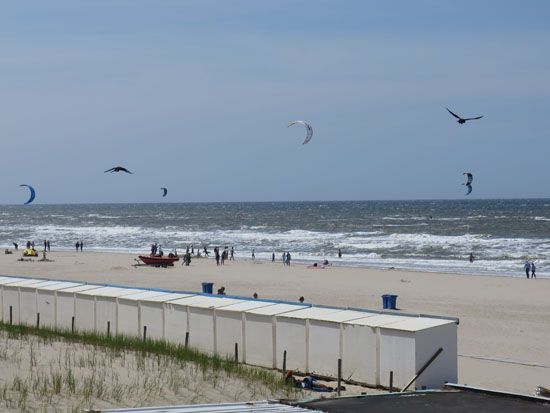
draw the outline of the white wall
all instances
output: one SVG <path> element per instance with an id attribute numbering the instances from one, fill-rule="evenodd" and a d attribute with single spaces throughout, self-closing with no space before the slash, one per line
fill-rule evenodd
<path id="1" fill-rule="evenodd" d="M 119 297 L 118 302 L 117 320 L 116 324 L 118 329 L 116 334 L 131 336 L 137 336 L 142 337 L 143 333 L 142 329 L 140 329 L 139 320 L 139 302 L 134 300 L 126 300 Z M 146 335 L 149 337 L 149 330 Z"/>
<path id="2" fill-rule="evenodd" d="M 81 295 L 76 292 L 75 301 L 75 330 L 86 331 L 90 332 L 95 330 L 95 301 L 94 296 L 88 295 Z M 102 328 L 101 332 L 104 332 Z"/>
<path id="3" fill-rule="evenodd" d="M 341 335 L 339 323 L 315 320 L 309 320 L 309 335 L 308 368 L 311 373 L 328 376 L 336 377 L 338 372 L 338 360 L 341 356 L 340 351 L 340 337 Z"/>
<path id="4" fill-rule="evenodd" d="M 238 343 L 239 360 L 244 362 L 244 357 L 245 351 L 243 337 L 243 317 L 242 312 L 216 310 L 216 323 L 217 353 L 223 357 L 227 356 L 233 358 L 235 349 L 235 343 Z"/>
<path id="5" fill-rule="evenodd" d="M 376 329 L 368 326 L 355 325 L 342 323 L 343 340 L 342 357 L 342 375 L 344 378 L 373 385 L 376 385 L 377 373 Z"/>
<path id="6" fill-rule="evenodd" d="M 205 308 L 195 308 L 189 305 L 188 309 L 189 323 L 188 327 L 189 335 L 189 345 L 209 354 L 213 354 L 215 352 L 214 331 L 214 310 Z"/>
<path id="7" fill-rule="evenodd" d="M 19 294 L 18 287 L 3 286 L 3 306 L 4 322 L 9 324 L 10 318 L 10 305 L 12 308 L 12 320 L 13 324 L 20 324 Z"/>
<path id="8" fill-rule="evenodd" d="M 302 319 L 286 318 L 282 316 L 276 318 L 276 365 L 278 369 L 283 369 L 283 357 L 285 349 L 286 351 L 286 369 L 298 371 L 303 373 L 307 372 L 306 339 L 306 320 Z M 252 334 L 255 332 L 251 331 L 247 334 Z"/>
<path id="9" fill-rule="evenodd" d="M 169 303 L 165 303 L 164 315 L 165 319 L 165 340 L 175 343 L 184 344 L 185 340 L 186 332 L 188 332 L 188 315 L 186 306 L 178 305 Z M 148 331 L 149 333 L 149 326 Z"/>
<path id="10" fill-rule="evenodd" d="M 55 312 L 56 302 L 55 291 L 49 290 L 37 290 L 37 312 L 40 313 L 40 327 L 53 328 L 55 327 Z"/>
<path id="11" fill-rule="evenodd" d="M 426 363 L 439 348 L 443 348 L 442 352 L 422 374 L 414 384 L 416 388 L 421 389 L 423 385 L 427 388 L 439 387 L 443 381 L 456 383 L 458 378 L 457 355 L 457 324 L 447 324 L 420 331 L 416 333 L 416 372 Z"/>
<path id="12" fill-rule="evenodd" d="M 415 352 L 415 333 L 413 332 L 380 328 L 380 374 L 378 383 L 385 387 L 389 387 L 390 372 L 393 371 L 393 383 L 394 387 L 402 388 L 416 374 L 415 367 L 416 363 Z"/>
<path id="13" fill-rule="evenodd" d="M 275 367 L 274 352 L 274 342 L 273 332 L 274 328 L 273 321 L 273 316 L 248 313 L 245 313 L 245 331 L 246 353 L 246 363 L 270 368 Z"/>
<path id="14" fill-rule="evenodd" d="M 164 306 L 162 302 L 150 302 L 144 301 L 139 304 L 141 321 L 140 330 L 143 330 L 143 326 L 147 326 L 147 338 L 159 340 L 164 339 Z M 170 341 L 174 341 L 172 335 Z M 186 321 L 185 323 L 185 329 L 186 327 Z M 174 329 L 170 331 L 176 331 Z"/>
<path id="15" fill-rule="evenodd" d="M 20 298 L 19 297 L 20 307 L 20 323 L 25 325 L 32 326 L 36 326 L 37 318 L 37 294 L 36 289 L 28 288 L 21 287 L 19 292 Z"/>
<path id="16" fill-rule="evenodd" d="M 75 302 L 74 293 L 65 293 L 61 291 L 56 291 L 56 327 L 62 329 L 71 329 L 72 325 L 72 318 L 75 317 L 75 329 L 76 327 Z"/>

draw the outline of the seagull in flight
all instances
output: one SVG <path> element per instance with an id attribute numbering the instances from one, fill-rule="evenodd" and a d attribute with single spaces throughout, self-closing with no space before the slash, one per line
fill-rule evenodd
<path id="1" fill-rule="evenodd" d="M 457 115 L 447 108 L 446 108 L 449 113 L 453 116 L 459 120 L 457 122 L 460 124 L 464 124 L 466 121 L 471 120 L 477 120 L 482 118 L 484 116 L 480 116 L 472 118 L 463 118 Z"/>
<path id="2" fill-rule="evenodd" d="M 131 174 L 133 173 L 124 167 L 120 166 L 116 166 L 116 167 L 111 168 L 103 172 L 105 172 L 105 173 L 109 172 L 113 173 L 114 172 L 125 172 L 129 174 Z"/>

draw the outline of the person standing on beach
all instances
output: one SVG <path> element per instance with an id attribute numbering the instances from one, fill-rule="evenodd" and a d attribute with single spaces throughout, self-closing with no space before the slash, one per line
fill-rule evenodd
<path id="1" fill-rule="evenodd" d="M 214 248 L 216 264 L 219 265 L 220 265 L 220 259 L 219 248 L 217 247 Z"/>
<path id="2" fill-rule="evenodd" d="M 47 249 L 47 242 L 48 241 L 44 240 L 44 251 L 48 250 Z"/>
<path id="3" fill-rule="evenodd" d="M 255 249 L 253 249 L 252 252 L 252 260 L 255 260 Z"/>
<path id="4" fill-rule="evenodd" d="M 232 245 L 230 252 L 230 260 L 233 261 L 234 261 L 234 248 Z"/>
<path id="5" fill-rule="evenodd" d="M 80 251 L 79 250 L 80 244 L 78 240 L 75 245 L 76 249 L 76 252 Z"/>
<path id="6" fill-rule="evenodd" d="M 342 258 L 342 253 L 341 249 L 338 249 L 338 258 Z"/>
<path id="7" fill-rule="evenodd" d="M 84 251 L 83 250 L 83 242 L 84 241 L 80 240 L 80 252 Z"/>
<path id="8" fill-rule="evenodd" d="M 530 265 L 529 261 L 525 261 L 525 264 L 523 264 L 523 269 L 525 270 L 525 274 L 529 279 L 529 271 L 531 271 L 531 263 Z"/>
<path id="9" fill-rule="evenodd" d="M 50 240 L 47 240 L 47 250 L 49 253 L 51 249 Z"/>
<path id="10" fill-rule="evenodd" d="M 530 265 L 531 272 L 531 276 L 532 280 L 534 277 L 536 280 L 536 275 L 535 270 L 536 272 L 536 267 L 534 263 L 534 261 L 532 261 Z"/>
<path id="11" fill-rule="evenodd" d="M 286 253 L 284 252 L 283 251 L 282 258 L 283 265 L 286 265 Z"/>
<path id="12" fill-rule="evenodd" d="M 289 266 L 291 265 L 291 256 L 290 252 L 287 252 L 286 257 L 288 267 Z"/>
<path id="13" fill-rule="evenodd" d="M 272 255 L 272 262 L 276 261 L 275 260 L 275 252 L 273 252 Z"/>

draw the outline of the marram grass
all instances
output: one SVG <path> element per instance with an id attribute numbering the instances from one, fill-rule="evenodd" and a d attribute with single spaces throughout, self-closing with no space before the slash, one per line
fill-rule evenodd
<path id="1" fill-rule="evenodd" d="M 281 374 L 268 369 L 250 366 L 235 362 L 233 358 L 206 354 L 193 348 L 160 340 L 146 339 L 121 335 L 111 335 L 80 331 L 73 331 L 62 329 L 40 328 L 22 325 L 10 325 L 0 321 L 0 330 L 6 332 L 10 337 L 22 340 L 30 336 L 38 337 L 46 342 L 61 340 L 66 342 L 84 344 L 103 348 L 115 351 L 134 351 L 152 355 L 158 355 L 167 356 L 183 363 L 195 363 L 202 371 L 225 372 L 227 376 L 241 379 L 250 382 L 261 383 L 274 392 L 282 389 L 289 397 L 293 390 L 285 382 Z"/>

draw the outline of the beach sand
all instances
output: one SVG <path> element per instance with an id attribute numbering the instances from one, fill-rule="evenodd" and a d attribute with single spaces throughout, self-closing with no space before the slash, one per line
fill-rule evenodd
<path id="1" fill-rule="evenodd" d="M 296 301 L 302 295 L 308 303 L 374 309 L 381 309 L 381 295 L 387 293 L 397 294 L 399 311 L 458 317 L 459 383 L 522 393 L 533 393 L 536 385 L 550 386 L 550 279 L 529 280 L 521 278 L 413 272 L 397 270 L 333 267 L 322 269 L 310 269 L 303 265 L 284 267 L 280 261 L 274 262 L 239 260 L 217 267 L 213 259 L 194 259 L 188 268 L 179 264 L 172 268 L 133 267 L 135 255 L 110 253 L 53 251 L 47 256 L 55 262 L 19 262 L 20 253 L 0 256 L 0 273 L 4 275 L 18 275 L 56 279 L 191 291 L 200 291 L 202 281 L 215 282 L 214 289 L 225 286 L 227 294 L 251 297 L 256 291 L 260 298 Z"/>

